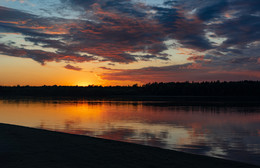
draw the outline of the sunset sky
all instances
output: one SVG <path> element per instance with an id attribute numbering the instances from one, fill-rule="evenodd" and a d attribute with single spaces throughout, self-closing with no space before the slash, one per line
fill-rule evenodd
<path id="1" fill-rule="evenodd" d="M 254 0 L 0 0 L 0 85 L 84 85 L 131 85 L 135 83 L 142 84 L 150 82 L 199 81 L 225 80 L 229 81 L 246 80 L 260 80 L 260 0 Z"/>

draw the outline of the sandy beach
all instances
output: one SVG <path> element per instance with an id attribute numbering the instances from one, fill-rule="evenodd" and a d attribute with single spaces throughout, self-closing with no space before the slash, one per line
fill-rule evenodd
<path id="1" fill-rule="evenodd" d="M 83 136 L 49 131 L 6 124 L 0 124 L 0 160 L 1 168 L 74 168 L 89 167 L 124 168 L 132 167 L 141 168 L 153 168 L 157 167 L 164 168 L 168 167 L 185 168 L 204 168 L 208 167 L 213 168 L 244 168 L 259 167 L 242 163 L 209 157 L 190 154 L 169 150 L 128 143 Z"/>

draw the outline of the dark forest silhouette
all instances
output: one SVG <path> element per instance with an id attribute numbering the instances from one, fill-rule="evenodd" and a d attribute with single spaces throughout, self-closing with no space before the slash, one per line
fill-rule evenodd
<path id="1" fill-rule="evenodd" d="M 80 86 L 41 86 L 37 87 L 33 86 L 0 86 L 0 96 L 27 96 L 44 97 L 48 96 L 61 97 L 90 97 L 129 96 L 169 96 L 215 96 L 252 97 L 260 97 L 260 81 L 250 81 L 228 82 L 213 81 L 211 82 L 186 82 L 154 83 L 150 83 L 139 86 L 137 84 L 130 86 L 96 86 L 92 85 L 84 87 Z"/>

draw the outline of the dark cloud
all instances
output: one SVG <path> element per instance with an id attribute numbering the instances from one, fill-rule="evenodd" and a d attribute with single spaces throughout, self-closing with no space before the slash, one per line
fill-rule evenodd
<path id="1" fill-rule="evenodd" d="M 22 20 L 31 19 L 32 17 L 36 17 L 36 16 L 31 14 L 25 13 L 21 11 L 9 8 L 8 8 L 1 6 L 0 5 L 1 21 L 5 21 L 9 22 L 7 21 L 17 22 L 17 23 Z"/>
<path id="2" fill-rule="evenodd" d="M 144 83 L 160 81 L 161 82 L 184 81 L 209 81 L 219 79 L 217 80 L 225 81 L 234 80 L 232 81 L 243 80 L 253 80 L 255 79 L 260 80 L 260 75 L 259 70 L 253 69 L 244 69 L 243 67 L 239 69 L 237 67 L 234 63 L 226 63 L 225 65 L 216 63 L 213 64 L 205 62 L 206 63 L 191 63 L 180 65 L 176 65 L 160 67 L 150 67 L 138 69 L 134 69 L 128 70 L 119 69 L 103 68 L 105 70 L 109 70 L 109 72 L 105 72 L 99 75 L 102 79 L 111 80 L 128 80 L 130 79 L 134 81 L 139 81 Z M 253 66 L 257 66 L 256 64 Z"/>
<path id="3" fill-rule="evenodd" d="M 133 17 L 132 15 L 126 14 L 118 14 L 118 12 L 111 10 L 105 10 L 95 3 L 93 9 L 92 9 L 98 22 L 93 21 L 71 20 L 67 20 L 55 18 L 52 19 L 48 18 L 37 18 L 36 16 L 20 12 L 18 14 L 27 16 L 32 19 L 26 20 L 19 18 L 14 22 L 12 17 L 7 19 L 10 21 L 0 21 L 0 30 L 7 32 L 18 32 L 25 36 L 25 40 L 32 42 L 36 45 L 40 45 L 44 47 L 56 48 L 58 52 L 66 53 L 70 52 L 76 54 L 80 52 L 97 56 L 103 61 L 126 63 L 136 62 L 137 60 L 134 55 L 129 53 L 144 52 L 155 55 L 152 59 L 161 59 L 165 60 L 168 58 L 162 58 L 169 56 L 162 53 L 163 51 L 167 50 L 167 46 L 164 43 L 164 33 L 159 31 L 164 29 L 156 22 L 150 19 Z M 10 15 L 8 10 L 4 10 L 1 12 L 5 13 L 8 11 L 6 15 Z M 15 14 L 16 14 L 16 10 L 10 10 Z M 146 58 L 145 60 L 150 60 Z"/>
<path id="4" fill-rule="evenodd" d="M 108 63 L 108 65 L 113 66 L 114 66 L 116 65 L 112 63 Z"/>
<path id="5" fill-rule="evenodd" d="M 211 26 L 211 29 L 214 30 L 217 36 L 227 38 L 222 45 L 223 48 L 227 48 L 231 46 L 242 48 L 240 47 L 244 47 L 243 48 L 248 44 L 252 42 L 257 41 L 260 39 L 260 32 L 259 28 L 260 24 L 260 17 L 246 14 L 236 18 L 232 19 L 229 20 L 220 24 L 215 24 Z"/>
<path id="6" fill-rule="evenodd" d="M 219 18 L 223 12 L 227 8 L 228 4 L 227 0 L 217 0 L 219 1 L 214 1 L 214 3 L 210 4 L 210 5 L 203 8 L 199 10 L 197 14 L 200 19 L 206 21 L 207 21 L 214 18 Z"/>
<path id="7" fill-rule="evenodd" d="M 63 67 L 70 70 L 81 71 L 82 69 L 82 68 L 75 66 L 73 66 L 69 64 Z"/>
<path id="8" fill-rule="evenodd" d="M 117 13 L 120 13 L 130 15 L 136 17 L 143 17 L 147 15 L 144 9 L 149 7 L 139 4 L 137 4 L 133 2 L 130 0 L 116 0 L 118 1 L 110 0 L 98 0 L 100 1 L 92 0 L 59 0 L 63 3 L 68 4 L 77 9 L 80 9 L 85 12 L 87 11 L 91 11 L 97 7 L 97 6 L 106 11 L 113 11 Z"/>
<path id="9" fill-rule="evenodd" d="M 0 53 L 6 55 L 23 58 L 30 58 L 42 64 L 43 66 L 45 63 L 46 62 L 50 62 L 54 61 L 58 62 L 62 61 L 77 62 L 84 62 L 96 60 L 93 57 L 89 56 L 74 55 L 70 55 L 65 53 L 59 53 L 49 52 L 41 50 L 30 50 L 22 48 L 19 48 L 11 46 L 7 46 L 3 44 L 0 44 Z"/>
<path id="10" fill-rule="evenodd" d="M 42 50 L 34 50 L 26 48 L 28 46 L 18 47 L 15 43 L 6 42 L 1 45 L 1 53 L 11 56 L 30 58 L 35 60 L 43 64 L 49 61 L 62 61 L 73 62 L 96 61 L 107 61 L 109 65 L 114 65 L 114 63 L 132 63 L 140 61 L 158 60 L 169 61 L 171 56 L 169 49 L 175 49 L 182 48 L 194 51 L 195 52 L 183 53 L 189 56 L 188 60 L 194 63 L 177 66 L 144 68 L 140 70 L 129 70 L 107 74 L 103 74 L 103 78 L 110 79 L 125 80 L 127 75 L 135 75 L 144 77 L 138 71 L 146 73 L 149 69 L 153 69 L 152 73 L 161 72 L 166 72 L 165 81 L 174 80 L 173 76 L 179 76 L 178 79 L 184 79 L 183 75 L 191 76 L 192 80 L 210 79 L 214 77 L 219 78 L 228 71 L 230 77 L 233 70 L 234 79 L 239 79 L 248 78 L 247 72 L 253 72 L 252 78 L 257 76 L 259 62 L 260 57 L 259 52 L 260 44 L 260 2 L 255 0 L 221 0 L 217 1 L 203 0 L 166 0 L 162 6 L 155 6 L 131 0 L 100 0 L 96 1 L 92 0 L 60 0 L 63 6 L 75 11 L 80 12 L 80 19 L 51 18 L 38 16 L 21 11 L 3 7 L 0 7 L 0 12 L 1 16 L 0 23 L 0 32 L 4 34 L 13 33 L 18 33 L 23 38 Z M 174 41 L 175 46 L 167 44 L 166 41 Z M 158 80 L 162 78 L 158 75 Z M 53 52 L 50 52 L 50 47 Z"/>
<path id="11" fill-rule="evenodd" d="M 115 69 L 104 67 L 99 67 L 100 69 L 107 70 L 113 70 Z"/>
<path id="12" fill-rule="evenodd" d="M 182 7 L 176 8 L 170 8 L 154 7 L 153 9 L 159 12 L 157 13 L 156 17 L 159 21 L 165 28 L 165 30 L 169 39 L 174 39 L 178 41 L 183 47 L 190 48 L 198 50 L 207 50 L 212 48 L 212 44 L 210 42 L 205 36 L 205 31 L 206 27 L 203 23 L 202 21 L 195 17 L 191 18 L 188 18 L 184 15 L 186 14 L 184 10 Z"/>

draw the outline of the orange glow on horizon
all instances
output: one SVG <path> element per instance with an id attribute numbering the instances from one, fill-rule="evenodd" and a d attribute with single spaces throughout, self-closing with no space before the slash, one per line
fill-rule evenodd
<path id="1" fill-rule="evenodd" d="M 90 84 L 92 83 L 81 81 L 83 82 L 78 82 L 74 85 L 79 86 L 87 86 L 92 85 L 94 84 Z"/>

